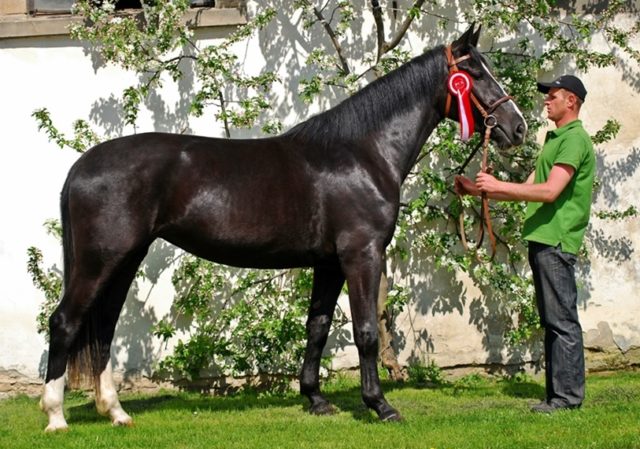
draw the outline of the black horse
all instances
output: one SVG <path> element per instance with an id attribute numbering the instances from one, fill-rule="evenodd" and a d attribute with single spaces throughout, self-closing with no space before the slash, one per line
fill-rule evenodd
<path id="1" fill-rule="evenodd" d="M 307 326 L 308 341 L 300 379 L 301 393 L 309 398 L 311 413 L 326 414 L 334 410 L 319 390 L 319 363 L 341 287 L 347 280 L 355 343 L 359 352 L 363 401 L 384 420 L 400 420 L 400 414 L 387 403 L 381 390 L 376 365 L 378 350 L 376 306 L 383 254 L 391 239 L 398 214 L 401 186 L 433 128 L 446 117 L 447 79 L 451 70 L 464 69 L 474 80 L 473 92 L 481 104 L 474 107 L 476 131 L 485 130 L 483 116 L 489 109 L 497 125 L 491 131 L 491 138 L 502 150 L 521 143 L 527 130 L 523 116 L 491 74 L 481 54 L 475 48 L 480 33 L 473 26 L 450 46 L 434 48 L 371 84 L 336 107 L 318 115 L 277 137 L 249 140 L 230 140 L 183 135 L 152 133 L 120 138 L 100 144 L 85 153 L 71 169 L 61 194 L 64 257 L 64 296 L 50 319 L 50 347 L 42 407 L 49 417 L 48 431 L 67 428 L 62 410 L 65 369 L 84 368 L 96 381 L 96 406 L 100 413 L 110 416 L 115 425 L 130 425 L 131 419 L 120 406 L 111 375 L 110 348 L 116 324 L 131 282 L 151 243 L 159 237 L 203 258 L 233 266 L 260 268 L 314 267 L 314 282 Z M 457 119 L 455 103 L 448 116 Z M 88 358 L 90 367 L 79 362 Z"/>

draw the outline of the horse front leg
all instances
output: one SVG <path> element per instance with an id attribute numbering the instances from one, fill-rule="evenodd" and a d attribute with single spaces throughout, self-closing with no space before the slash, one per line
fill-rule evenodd
<path id="1" fill-rule="evenodd" d="M 378 347 L 377 302 L 381 272 L 382 250 L 374 247 L 363 249 L 356 249 L 350 252 L 345 252 L 341 259 L 349 291 L 349 296 L 355 343 L 359 353 L 362 398 L 365 404 L 376 412 L 382 421 L 398 421 L 402 419 L 398 411 L 388 404 L 382 392 L 377 367 Z"/>
<path id="2" fill-rule="evenodd" d="M 329 267 L 325 266 L 315 268 L 314 273 L 312 295 L 306 327 L 307 331 L 307 345 L 300 380 L 300 389 L 302 394 L 308 397 L 310 404 L 309 413 L 322 415 L 334 413 L 335 409 L 321 394 L 319 382 L 319 371 L 322 352 L 326 343 L 339 293 L 344 283 L 344 277 L 338 265 Z"/>

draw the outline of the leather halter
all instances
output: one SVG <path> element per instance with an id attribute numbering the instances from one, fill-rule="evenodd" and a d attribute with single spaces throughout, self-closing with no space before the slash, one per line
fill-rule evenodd
<path id="1" fill-rule="evenodd" d="M 472 90 L 469 95 L 473 103 L 483 117 L 484 118 L 485 132 L 483 144 L 483 154 L 481 167 L 481 171 L 487 173 L 492 173 L 492 168 L 488 166 L 488 146 L 490 139 L 491 130 L 497 125 L 497 119 L 492 114 L 499 105 L 513 99 L 510 95 L 506 95 L 493 102 L 485 109 Z M 480 215 L 481 220 L 477 240 L 476 248 L 479 248 L 482 243 L 484 236 L 484 229 L 486 225 L 492 249 L 491 260 L 495 257 L 496 249 L 496 240 L 493 232 L 487 195 L 484 191 L 481 195 L 481 201 L 482 205 Z M 471 58 L 470 54 L 454 59 L 451 46 L 447 46 L 445 50 L 449 70 L 449 74 L 459 71 L 457 65 L 461 62 Z M 465 250 L 468 250 L 468 246 L 464 226 L 464 215 L 462 211 L 459 217 L 460 236 L 462 244 Z M 448 117 L 451 105 L 451 94 L 448 92 L 445 107 L 445 117 Z"/>

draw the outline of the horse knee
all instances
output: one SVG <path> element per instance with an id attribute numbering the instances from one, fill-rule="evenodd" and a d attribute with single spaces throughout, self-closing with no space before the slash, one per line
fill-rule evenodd
<path id="1" fill-rule="evenodd" d="M 327 336 L 330 329 L 331 324 L 331 320 L 326 316 L 319 316 L 307 321 L 306 328 L 309 341 L 315 341 L 323 338 Z"/>
<path id="2" fill-rule="evenodd" d="M 304 371 L 300 377 L 300 393 L 305 396 L 309 396 L 318 392 L 319 390 L 319 382 L 316 381 L 313 375 L 309 376 L 305 376 Z"/>
<path id="3" fill-rule="evenodd" d="M 354 328 L 354 339 L 355 343 L 362 355 L 368 354 L 372 352 L 377 356 L 378 340 L 378 332 L 376 323 L 366 323 Z"/>

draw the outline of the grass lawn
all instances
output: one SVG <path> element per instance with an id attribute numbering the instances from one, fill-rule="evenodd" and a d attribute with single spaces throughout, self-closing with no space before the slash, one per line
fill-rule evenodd
<path id="1" fill-rule="evenodd" d="M 607 375 L 590 375 L 587 380 L 587 399 L 580 410 L 544 415 L 532 414 L 527 407 L 542 397 L 544 388 L 534 381 L 494 381 L 471 375 L 452 384 L 423 387 L 410 383 L 402 385 L 387 382 L 383 385 L 388 401 L 401 411 L 405 419 L 400 423 L 382 423 L 361 404 L 358 381 L 337 378 L 326 386 L 327 395 L 340 410 L 333 416 L 316 417 L 306 413 L 307 401 L 295 393 L 273 396 L 244 393 L 228 397 L 212 397 L 189 393 L 166 392 L 154 395 L 122 395 L 123 406 L 134 418 L 135 426 L 131 428 L 113 428 L 108 420 L 97 415 L 92 401 L 84 395 L 73 393 L 66 396 L 65 411 L 71 429 L 68 433 L 45 434 L 46 417 L 38 410 L 37 399 L 22 397 L 0 401 L 0 449 L 127 448 L 161 449 L 216 448 L 278 449 L 283 448 L 380 448 L 391 449 L 414 448 L 427 449 L 492 448 L 627 449 L 640 448 L 640 372 L 621 372 Z"/>

